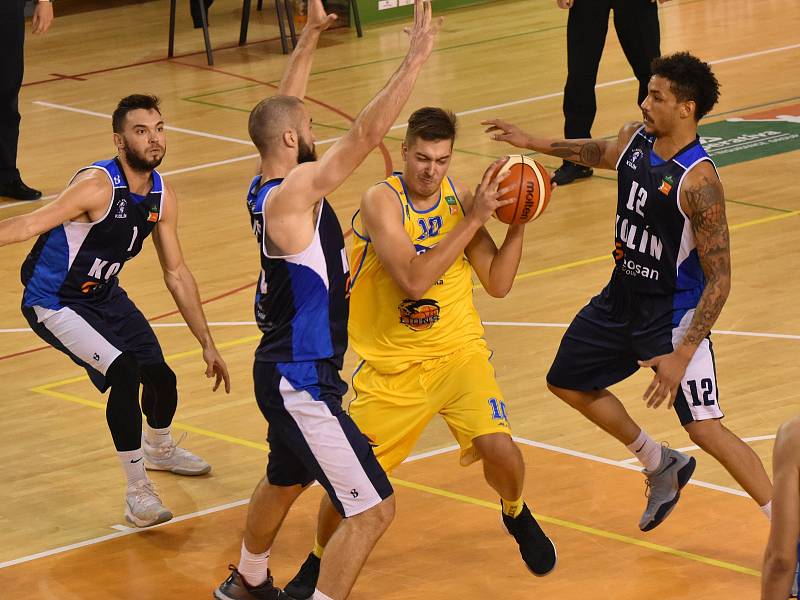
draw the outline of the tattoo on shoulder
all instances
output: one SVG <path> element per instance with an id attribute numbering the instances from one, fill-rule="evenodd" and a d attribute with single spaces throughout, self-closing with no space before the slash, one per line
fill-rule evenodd
<path id="1" fill-rule="evenodd" d="M 603 154 L 602 150 L 597 142 L 591 141 L 584 142 L 570 141 L 565 142 L 555 142 L 551 144 L 552 151 L 550 154 L 569 160 L 572 160 L 590 166 L 595 166 L 599 164 L 602 158 Z"/>
<path id="2" fill-rule="evenodd" d="M 713 233 L 723 227 L 727 233 L 727 228 L 725 220 L 725 208 L 723 192 L 719 183 L 704 176 L 700 181 L 685 191 L 685 197 L 691 220 L 695 232 Z"/>

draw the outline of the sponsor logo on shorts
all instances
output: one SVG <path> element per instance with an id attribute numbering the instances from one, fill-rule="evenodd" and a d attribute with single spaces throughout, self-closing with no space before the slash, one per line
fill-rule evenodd
<path id="1" fill-rule="evenodd" d="M 431 329 L 440 318 L 440 308 L 437 301 L 430 299 L 421 299 L 417 301 L 406 299 L 398 306 L 399 312 L 399 322 L 414 331 L 421 331 Z"/>

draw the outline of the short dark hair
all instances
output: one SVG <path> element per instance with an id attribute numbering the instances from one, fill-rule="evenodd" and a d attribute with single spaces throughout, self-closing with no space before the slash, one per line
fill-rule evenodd
<path id="1" fill-rule="evenodd" d="M 433 107 L 425 107 L 417 110 L 409 117 L 405 140 L 408 145 L 418 138 L 428 141 L 449 140 L 455 140 L 457 128 L 457 116 L 449 110 Z"/>
<path id="2" fill-rule="evenodd" d="M 124 127 L 125 119 L 128 113 L 136 109 L 153 110 L 161 114 L 159 97 L 152 95 L 134 94 L 125 97 L 120 100 L 112 116 L 112 128 L 115 133 L 122 133 Z"/>
<path id="3" fill-rule="evenodd" d="M 298 111 L 303 103 L 301 99 L 293 96 L 277 95 L 261 100 L 251 111 L 248 122 L 248 134 L 262 156 L 266 153 L 271 143 L 278 139 L 286 127 L 298 128 Z"/>
<path id="4" fill-rule="evenodd" d="M 692 101 L 696 104 L 695 120 L 698 121 L 710 112 L 719 99 L 719 83 L 708 63 L 703 61 L 687 52 L 679 52 L 673 54 L 656 58 L 651 62 L 651 69 L 652 75 L 662 77 L 670 81 L 670 89 L 679 101 Z"/>

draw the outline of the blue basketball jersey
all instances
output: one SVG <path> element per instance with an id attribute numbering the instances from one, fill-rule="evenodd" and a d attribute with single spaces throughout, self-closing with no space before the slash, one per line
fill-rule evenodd
<path id="1" fill-rule="evenodd" d="M 347 325 L 349 306 L 346 290 L 349 271 L 341 226 L 332 208 L 326 199 L 322 200 L 318 212 L 314 238 L 306 249 L 297 254 L 282 256 L 269 256 L 265 244 L 265 208 L 270 192 L 281 183 L 283 179 L 274 179 L 264 182 L 258 176 L 253 179 L 248 192 L 247 202 L 252 228 L 260 248 L 261 271 L 255 297 L 255 311 L 256 321 L 263 335 L 256 353 L 256 360 L 266 362 L 293 362 L 334 358 L 341 362 L 347 347 Z"/>
<path id="2" fill-rule="evenodd" d="M 668 161 L 660 157 L 652 150 L 656 137 L 646 135 L 642 126 L 632 137 L 617 163 L 618 179 L 618 199 L 615 230 L 615 276 L 621 277 L 626 288 L 635 293 L 660 296 L 670 299 L 676 325 L 689 309 L 696 307 L 705 286 L 705 278 L 698 256 L 690 220 L 681 208 L 679 195 L 684 178 L 694 166 L 703 161 L 714 163 L 696 138 Z"/>
<path id="3" fill-rule="evenodd" d="M 131 194 L 120 161 L 115 158 L 97 162 L 80 170 L 97 169 L 103 171 L 110 179 L 113 189 L 108 209 L 103 217 L 96 221 L 87 223 L 68 221 L 41 235 L 22 265 L 21 278 L 24 287 L 23 306 L 38 306 L 54 310 L 62 308 L 65 303 L 103 300 L 118 282 L 118 275 L 125 263 L 141 251 L 143 243 L 160 219 L 163 189 L 161 176 L 154 170 L 152 174 L 152 188 L 146 196 Z"/>

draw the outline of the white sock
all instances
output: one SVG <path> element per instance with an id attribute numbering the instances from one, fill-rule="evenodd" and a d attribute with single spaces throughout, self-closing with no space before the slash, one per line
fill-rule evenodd
<path id="1" fill-rule="evenodd" d="M 760 507 L 761 511 L 763 512 L 769 521 L 771 521 L 772 513 L 772 502 L 771 500 L 766 504 Z"/>
<path id="2" fill-rule="evenodd" d="M 240 560 L 237 570 L 244 578 L 250 586 L 257 587 L 266 581 L 268 577 L 268 561 L 270 549 L 260 554 L 254 554 L 248 551 L 243 540 L 242 544 Z"/>
<path id="3" fill-rule="evenodd" d="M 145 422 L 143 430 L 145 439 L 150 446 L 157 446 L 171 441 L 171 427 L 168 427 L 160 429 L 152 428 Z"/>
<path id="4" fill-rule="evenodd" d="M 312 600 L 334 600 L 317 589 L 315 589 L 314 593 L 311 599 Z"/>
<path id="5" fill-rule="evenodd" d="M 657 443 L 642 429 L 639 435 L 633 443 L 626 446 L 644 466 L 648 472 L 652 472 L 658 469 L 661 461 L 661 446 Z"/>
<path id="6" fill-rule="evenodd" d="M 128 485 L 130 486 L 138 481 L 147 479 L 143 458 L 143 450 L 141 448 L 131 451 L 117 452 L 120 461 L 126 476 Z"/>

